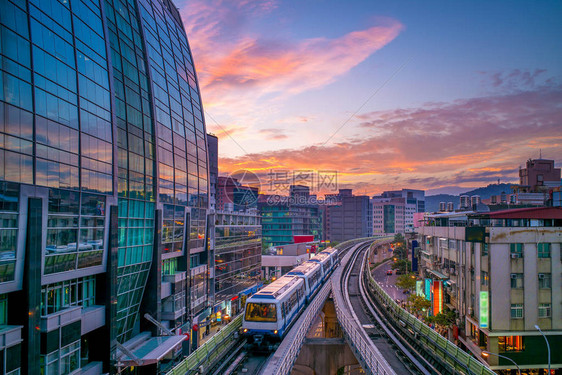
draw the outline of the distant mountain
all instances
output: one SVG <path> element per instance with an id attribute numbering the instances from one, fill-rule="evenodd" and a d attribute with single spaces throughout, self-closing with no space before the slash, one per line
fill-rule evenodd
<path id="1" fill-rule="evenodd" d="M 479 195 L 483 199 L 488 199 L 494 195 L 500 195 L 503 191 L 507 194 L 512 193 L 511 186 L 516 183 L 503 183 L 499 184 L 491 184 L 486 187 L 479 188 L 466 192 L 462 195 L 470 195 L 468 196 Z"/>
<path id="2" fill-rule="evenodd" d="M 470 187 L 450 186 L 446 186 L 444 187 L 433 189 L 429 189 L 425 191 L 426 196 L 433 196 L 441 194 L 450 195 L 459 195 L 467 191 L 472 190 L 478 188 L 476 187 Z"/>
<path id="3" fill-rule="evenodd" d="M 491 184 L 485 187 L 478 188 L 462 193 L 462 195 L 469 195 L 467 196 L 479 195 L 483 199 L 488 199 L 494 195 L 499 195 L 503 192 L 509 195 L 512 191 L 510 186 L 514 183 L 504 183 L 500 184 Z M 460 202 L 459 195 L 441 194 L 436 195 L 425 196 L 425 206 L 426 212 L 435 212 L 439 210 L 439 202 L 453 202 L 456 210 Z"/>

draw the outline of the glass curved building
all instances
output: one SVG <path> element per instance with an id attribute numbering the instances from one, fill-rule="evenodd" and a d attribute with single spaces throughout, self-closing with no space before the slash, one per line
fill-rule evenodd
<path id="1" fill-rule="evenodd" d="M 0 242 L 0 373 L 91 374 L 106 372 L 156 373 L 166 366 L 162 358 L 173 359 L 181 347 L 188 348 L 183 334 L 208 314 L 209 263 L 208 216 L 208 173 L 205 123 L 193 59 L 179 13 L 170 0 L 0 0 Z M 166 355 L 158 358 L 142 357 L 152 346 Z"/>

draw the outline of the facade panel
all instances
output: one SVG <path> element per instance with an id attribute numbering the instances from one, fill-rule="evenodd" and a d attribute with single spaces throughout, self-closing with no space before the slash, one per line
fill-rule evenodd
<path id="1" fill-rule="evenodd" d="M 208 259 L 208 168 L 205 124 L 197 80 L 190 49 L 179 13 L 170 1 L 73 0 L 69 1 L 6 1 L 0 3 L 0 205 L 0 297 L 4 312 L 0 324 L 22 331 L 23 342 L 18 347 L 17 365 L 12 370 L 40 369 L 45 374 L 70 373 L 101 363 L 105 371 L 113 373 L 117 351 L 109 342 L 113 335 L 122 345 L 146 330 L 155 336 L 161 330 L 143 318 L 146 311 L 174 333 L 188 330 L 195 317 L 207 307 L 208 277 L 206 272 Z M 26 308 L 36 309 L 40 317 L 40 335 L 32 336 L 27 312 L 17 303 L 26 292 L 26 287 L 37 292 Z M 37 240 L 39 275 L 32 278 L 24 262 L 35 248 L 27 242 L 31 235 Z M 55 317 L 61 324 L 58 330 L 64 339 L 53 341 L 49 339 Z M 172 280 L 171 296 L 151 293 Z M 115 238 L 115 260 L 109 261 L 111 238 Z M 34 216 L 40 220 L 29 226 L 30 202 Z M 85 316 L 98 317 L 85 325 L 79 324 Z M 196 291 L 197 305 L 190 304 L 191 290 Z"/>

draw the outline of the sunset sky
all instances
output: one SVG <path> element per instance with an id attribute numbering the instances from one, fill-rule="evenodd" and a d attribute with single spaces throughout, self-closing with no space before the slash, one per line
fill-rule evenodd
<path id="1" fill-rule="evenodd" d="M 555 160 L 558 167 L 562 166 L 562 3 L 557 1 L 464 1 L 296 1 L 237 1 L 185 0 L 176 2 L 182 15 L 193 53 L 205 110 L 207 130 L 219 136 L 219 166 L 222 174 L 244 169 L 254 171 L 264 180 L 269 170 L 337 170 L 339 187 L 353 188 L 356 194 L 377 194 L 384 190 L 406 188 L 435 189 L 450 186 L 475 187 L 498 181 L 516 182 L 518 169 L 528 158 L 538 158 L 541 148 L 543 157 Z"/>

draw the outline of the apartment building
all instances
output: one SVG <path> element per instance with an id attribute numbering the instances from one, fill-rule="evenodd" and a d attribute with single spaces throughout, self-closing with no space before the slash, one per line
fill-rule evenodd
<path id="1" fill-rule="evenodd" d="M 480 213 L 470 211 L 432 214 L 426 216 L 424 225 L 416 229 L 419 243 L 420 276 L 424 277 L 432 300 L 438 312 L 447 307 L 458 312 L 456 327 L 452 332 L 458 332 L 457 339 L 461 345 L 501 374 L 514 367 L 509 361 L 495 356 L 483 357 L 481 353 L 485 350 L 511 358 L 529 373 L 537 374 L 547 367 L 547 349 L 544 339 L 534 325 L 539 326 L 549 340 L 551 349 L 562 347 L 562 209 L 558 207 L 539 207 Z M 551 368 L 560 370 L 562 366 L 562 351 L 555 349 L 551 353 Z"/>

